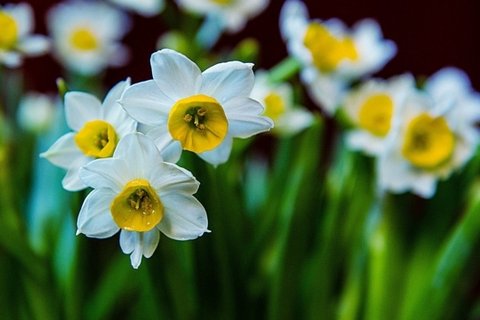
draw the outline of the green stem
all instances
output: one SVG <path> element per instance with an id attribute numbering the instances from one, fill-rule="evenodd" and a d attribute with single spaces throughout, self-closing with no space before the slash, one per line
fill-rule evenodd
<path id="1" fill-rule="evenodd" d="M 296 59 L 292 57 L 288 57 L 279 63 L 274 67 L 270 69 L 269 76 L 269 80 L 273 83 L 281 82 L 287 80 L 291 77 L 298 73 L 301 68 L 300 62 Z"/>

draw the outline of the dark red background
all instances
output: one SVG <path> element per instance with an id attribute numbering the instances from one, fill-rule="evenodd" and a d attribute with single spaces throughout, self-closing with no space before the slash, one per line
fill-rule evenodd
<path id="1" fill-rule="evenodd" d="M 464 70 L 469 74 L 476 89 L 480 89 L 480 2 L 476 0 L 416 0 L 398 1 L 366 0 L 362 1 L 350 0 L 321 1 L 316 0 L 305 0 L 312 17 L 324 19 L 335 17 L 342 19 L 348 26 L 363 18 L 370 17 L 378 21 L 386 38 L 393 40 L 398 45 L 398 54 L 378 75 L 387 77 L 408 71 L 418 76 L 427 76 L 445 66 L 455 66 Z M 156 40 L 167 28 L 161 17 L 145 18 L 131 13 L 133 20 L 133 27 L 123 40 L 133 53 L 133 58 L 127 66 L 117 69 L 109 69 L 106 74 L 106 84 L 110 85 L 129 76 L 135 82 L 151 78 L 149 66 L 149 56 L 155 49 Z M 234 45 L 246 37 L 254 37 L 260 41 L 262 51 L 257 66 L 263 68 L 270 68 L 287 56 L 285 46 L 279 35 L 278 18 L 283 1 L 272 0 L 268 8 L 260 15 L 250 21 L 245 29 L 238 34 L 224 35 L 215 50 Z M 27 89 L 41 91 L 55 91 L 55 79 L 63 74 L 57 63 L 49 56 L 27 59 L 24 67 L 27 78 Z M 46 34 L 45 13 L 51 6 L 61 1 L 29 1 L 35 11 L 37 32 Z M 173 0 L 167 0 L 171 5 Z"/>

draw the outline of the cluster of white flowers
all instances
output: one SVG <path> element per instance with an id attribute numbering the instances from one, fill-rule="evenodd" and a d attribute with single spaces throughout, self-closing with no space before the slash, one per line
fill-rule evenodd
<path id="1" fill-rule="evenodd" d="M 180 157 L 183 149 L 195 152 L 202 158 L 215 165 L 226 162 L 229 157 L 234 136 L 245 138 L 270 129 L 274 125 L 270 119 L 262 115 L 263 105 L 249 97 L 255 80 L 251 64 L 234 61 L 215 65 L 203 72 L 187 57 L 173 50 L 165 49 L 152 54 L 151 61 L 153 79 L 132 85 L 128 79 L 119 83 L 110 90 L 103 103 L 90 94 L 81 92 L 68 92 L 65 96 L 65 108 L 67 124 L 73 131 L 62 136 L 42 155 L 52 163 L 67 170 L 63 183 L 65 190 L 76 191 L 90 187 L 94 189 L 84 201 L 77 222 L 78 232 L 91 237 L 101 238 L 110 237 L 121 229 L 120 244 L 123 251 L 131 255 L 132 266 L 138 268 L 142 257 L 151 257 L 158 243 L 160 231 L 171 238 L 181 240 L 195 239 L 208 231 L 205 209 L 193 196 L 199 184 L 190 172 L 174 164 Z"/>
<path id="2" fill-rule="evenodd" d="M 374 79 L 365 80 L 365 77 L 378 70 L 396 54 L 395 43 L 384 39 L 377 23 L 371 20 L 359 21 L 350 32 L 340 20 L 332 19 L 325 21 L 309 19 L 307 9 L 303 2 L 296 0 L 288 0 L 282 8 L 280 20 L 281 31 L 290 54 L 302 64 L 301 79 L 311 97 L 327 115 L 333 116 L 340 106 L 354 127 L 346 135 L 347 146 L 355 150 L 360 150 L 377 158 L 377 178 L 379 189 L 397 193 L 411 191 L 423 197 L 429 198 L 435 194 L 437 181 L 447 177 L 456 169 L 460 168 L 471 158 L 479 143 L 478 131 L 475 125 L 480 119 L 480 97 L 472 88 L 468 78 L 461 70 L 450 68 L 443 69 L 429 79 L 424 88 L 417 88 L 414 76 L 406 74 L 388 80 Z M 352 82 L 361 83 L 352 88 Z"/>

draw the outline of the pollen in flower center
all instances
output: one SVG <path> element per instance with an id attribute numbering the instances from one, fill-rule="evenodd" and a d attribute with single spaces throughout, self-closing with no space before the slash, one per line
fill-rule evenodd
<path id="1" fill-rule="evenodd" d="M 386 94 L 376 94 L 367 98 L 364 103 L 360 107 L 358 116 L 359 126 L 376 136 L 383 137 L 388 133 L 390 129 L 393 110 L 393 100 Z"/>
<path id="2" fill-rule="evenodd" d="M 264 99 L 265 109 L 264 115 L 268 117 L 275 121 L 276 120 L 283 114 L 285 113 L 285 109 L 286 109 L 284 100 L 283 99 L 280 95 L 274 92 L 270 92 Z"/>
<path id="3" fill-rule="evenodd" d="M 126 184 L 121 193 L 115 197 L 111 205 L 111 213 L 115 222 L 120 228 L 131 231 L 144 232 L 151 230 L 162 220 L 164 213 L 164 208 L 156 192 L 151 186 L 147 180 L 141 179 L 135 179 Z"/>
<path id="4" fill-rule="evenodd" d="M 3 11 L 0 11 L 0 49 L 10 49 L 14 46 L 17 41 L 18 35 L 18 27 L 16 22 L 14 18 L 9 14 Z"/>
<path id="5" fill-rule="evenodd" d="M 77 145 L 82 151 L 85 154 L 92 157 L 101 158 L 111 157 L 115 149 L 117 142 L 117 136 L 114 128 L 107 122 L 100 120 L 92 120 L 94 121 L 87 122 L 81 130 L 75 135 L 74 139 Z"/>
<path id="6" fill-rule="evenodd" d="M 172 138 L 179 141 L 184 149 L 198 153 L 200 153 L 214 149 L 223 141 L 227 133 L 228 127 L 228 122 L 222 107 L 217 100 L 211 97 L 201 94 L 178 100 L 171 109 L 168 119 L 168 128 Z"/>
<path id="7" fill-rule="evenodd" d="M 402 148 L 402 155 L 415 166 L 425 169 L 433 169 L 448 160 L 451 156 L 453 152 L 455 144 L 455 138 L 454 134 L 450 129 L 446 121 L 443 117 L 432 117 L 424 112 L 412 120 L 409 124 L 406 131 L 404 142 Z"/>
<path id="8" fill-rule="evenodd" d="M 94 50 L 98 48 L 98 41 L 95 35 L 92 31 L 87 28 L 78 28 L 72 32 L 70 37 L 70 41 L 73 47 L 79 50 L 84 51 L 89 51 Z"/>
<path id="9" fill-rule="evenodd" d="M 338 37 L 330 32 L 326 26 L 318 22 L 312 22 L 307 28 L 303 41 L 304 45 L 310 52 L 315 65 L 321 72 L 331 72 L 335 70 L 341 62 L 347 60 L 354 61 L 359 58 L 353 39 L 349 37 Z"/>

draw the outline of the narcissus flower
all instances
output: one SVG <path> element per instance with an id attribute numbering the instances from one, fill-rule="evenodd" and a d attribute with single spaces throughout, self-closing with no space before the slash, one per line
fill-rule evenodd
<path id="1" fill-rule="evenodd" d="M 228 31 L 233 32 L 237 32 L 244 28 L 247 21 L 261 12 L 268 6 L 269 0 L 177 0 L 177 3 L 186 10 L 194 12 L 203 15 L 214 15 L 219 18 Z"/>
<path id="2" fill-rule="evenodd" d="M 402 123 L 394 131 L 389 138 L 388 151 L 379 157 L 379 183 L 381 188 L 395 192 L 404 192 L 410 190 L 423 197 L 430 198 L 435 192 L 437 179 L 445 179 L 455 170 L 463 166 L 471 157 L 478 145 L 479 139 L 479 132 L 475 125 L 480 119 L 480 95 L 473 91 L 467 76 L 462 72 L 456 69 L 446 69 L 439 72 L 430 78 L 425 87 L 425 92 L 418 92 L 408 97 L 401 114 Z"/>
<path id="3" fill-rule="evenodd" d="M 350 148 L 357 150 L 361 150 L 370 155 L 378 155 L 384 151 L 386 139 L 392 127 L 395 126 L 394 122 L 400 121 L 399 116 L 401 109 L 406 98 L 415 87 L 415 82 L 413 76 L 405 74 L 401 76 L 395 77 L 387 81 L 378 79 L 373 79 L 369 80 L 347 94 L 346 98 L 343 104 L 343 108 L 355 127 L 346 135 L 347 142 Z"/>
<path id="4" fill-rule="evenodd" d="M 117 41 L 128 31 L 130 25 L 128 16 L 118 10 L 99 2 L 67 2 L 59 4 L 51 9 L 48 14 L 48 26 L 54 41 L 55 56 L 64 64 L 66 68 L 78 73 L 86 75 L 93 75 L 99 73 L 109 66 L 122 66 L 128 59 L 128 50 Z"/>
<path id="5" fill-rule="evenodd" d="M 153 54 L 151 58 L 153 80 L 137 83 L 127 89 L 120 102 L 129 114 L 140 123 L 154 127 L 146 133 L 153 138 L 167 161 L 176 162 L 179 158 L 183 149 L 194 152 L 210 163 L 216 165 L 227 161 L 232 147 L 232 141 L 234 137 L 246 138 L 258 133 L 269 130 L 273 125 L 271 120 L 261 115 L 263 111 L 262 105 L 249 97 L 254 83 L 254 76 L 251 64 L 234 61 L 214 65 L 202 73 L 196 64 L 180 53 L 167 49 L 163 49 Z"/>
<path id="6" fill-rule="evenodd" d="M 160 13 L 163 9 L 165 4 L 163 0 L 111 0 L 109 1 L 122 7 L 133 11 L 143 16 L 149 17 Z"/>
<path id="7" fill-rule="evenodd" d="M 329 114 L 333 113 L 337 107 L 347 84 L 351 81 L 378 70 L 397 53 L 395 43 L 383 39 L 380 28 L 375 21 L 367 19 L 359 22 L 350 31 L 340 20 L 334 19 L 323 21 L 316 19 L 310 20 L 307 9 L 303 2 L 295 0 L 289 0 L 283 5 L 280 18 L 280 28 L 290 54 L 299 60 L 303 67 L 301 74 L 301 78 L 306 85 L 312 98 Z"/>
<path id="8" fill-rule="evenodd" d="M 65 109 L 67 124 L 73 131 L 62 136 L 45 152 L 40 155 L 55 165 L 68 170 L 62 182 L 63 187 L 70 191 L 76 191 L 86 188 L 85 184 L 81 181 L 78 174 L 81 167 L 95 159 L 111 157 L 120 139 L 127 134 L 136 131 L 137 122 L 129 116 L 117 102 L 130 83 L 129 79 L 119 83 L 110 90 L 103 103 L 91 94 L 80 92 L 68 92 L 65 96 Z"/>
<path id="9" fill-rule="evenodd" d="M 272 119 L 274 123 L 274 127 L 272 133 L 280 135 L 287 135 L 294 134 L 306 128 L 311 125 L 314 118 L 312 114 L 302 107 L 294 105 L 293 96 L 293 91 L 291 87 L 288 83 L 273 83 L 269 80 L 267 72 L 261 70 L 255 73 L 255 85 L 250 96 L 261 103 L 265 109 L 264 115 Z"/>
<path id="10" fill-rule="evenodd" d="M 130 254 L 132 267 L 138 268 L 143 257 L 150 258 L 158 245 L 160 232 L 175 240 L 188 240 L 197 238 L 207 231 L 207 218 L 205 210 L 201 204 L 193 195 L 197 191 L 199 184 L 190 172 L 170 163 L 165 163 L 152 140 L 140 133 L 134 133 L 126 136 L 120 141 L 112 158 L 94 160 L 80 171 L 80 176 L 84 183 L 94 189 L 86 198 L 80 211 L 77 224 L 78 229 L 77 234 L 82 233 L 89 237 L 98 238 L 106 238 L 114 235 L 120 230 L 120 245 L 124 253 Z"/>
<path id="11" fill-rule="evenodd" d="M 43 54 L 47 52 L 49 48 L 49 40 L 44 36 L 31 34 L 34 27 L 34 21 L 32 9 L 28 3 L 20 3 L 18 4 L 12 4 L 0 5 L 0 62 L 9 67 L 16 67 L 22 64 L 23 56 L 35 56 Z"/>

